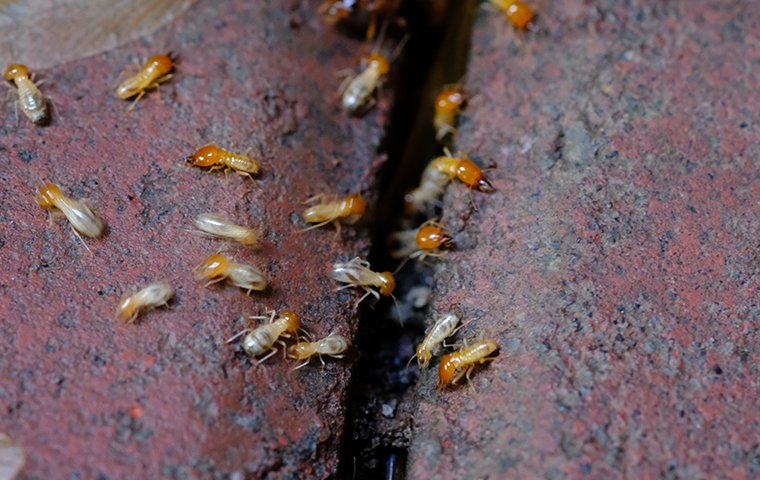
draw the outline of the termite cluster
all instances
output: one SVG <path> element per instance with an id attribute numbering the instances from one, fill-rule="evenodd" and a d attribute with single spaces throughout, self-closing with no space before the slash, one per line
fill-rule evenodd
<path id="1" fill-rule="evenodd" d="M 473 191 L 489 193 L 495 188 L 482 169 L 465 153 L 454 154 L 445 148 L 443 154 L 431 160 L 422 175 L 418 186 L 405 196 L 407 210 L 427 216 L 417 227 L 392 234 L 395 245 L 392 256 L 403 261 L 422 260 L 444 255 L 447 250 L 455 247 L 454 236 L 441 221 L 428 215 L 451 183 L 458 183 Z M 300 362 L 296 368 L 302 368 L 315 356 L 324 364 L 324 357 L 342 358 L 349 349 L 349 342 L 337 332 L 312 341 L 303 330 L 300 316 L 290 309 L 249 318 L 263 321 L 232 336 L 227 343 L 239 340 L 245 354 L 261 364 L 279 351 Z M 340 105 L 352 115 L 363 114 L 375 104 L 376 96 L 404 42 L 389 54 L 381 51 L 385 28 L 381 26 L 379 36 L 374 33 L 377 18 L 392 18 L 400 1 L 334 1 L 326 1 L 321 10 L 330 22 L 340 22 L 360 12 L 369 13 L 371 24 L 368 35 L 379 39 L 370 53 L 362 58 L 358 71 L 348 77 L 341 88 Z M 193 277 L 206 285 L 225 282 L 250 294 L 266 290 L 270 280 L 263 270 L 230 254 L 213 251 L 192 270 Z M 54 215 L 64 215 L 87 249 L 83 236 L 94 239 L 107 233 L 107 224 L 85 200 L 68 197 L 61 187 L 47 180 L 39 189 L 36 199 L 39 206 Z M 335 262 L 325 275 L 343 285 L 337 289 L 356 288 L 363 292 L 356 304 L 369 297 L 393 297 L 396 282 L 392 271 L 374 271 L 366 260 L 356 257 Z M 339 234 L 342 226 L 355 224 L 367 212 L 367 204 L 360 192 L 344 195 L 324 194 L 311 198 L 301 217 L 310 225 L 306 230 L 333 224 Z M 172 54 L 160 54 L 152 57 L 133 75 L 125 79 L 114 91 L 118 98 L 131 101 L 130 110 L 150 91 L 173 79 L 177 57 Z M 176 290 L 168 281 L 158 280 L 126 294 L 117 302 L 115 317 L 125 324 L 134 324 L 148 311 L 170 306 Z M 252 180 L 262 172 L 259 159 L 209 143 L 186 156 L 188 165 L 212 171 L 229 170 Z M 42 125 L 50 120 L 50 102 L 43 95 L 26 66 L 12 63 L 4 72 L 5 79 L 12 83 L 17 96 L 16 107 L 32 122 Z M 491 360 L 499 345 L 493 340 L 482 340 L 445 355 L 439 362 L 439 385 L 454 385 L 464 376 L 469 379 L 474 366 Z M 193 220 L 196 230 L 236 245 L 244 251 L 260 244 L 260 236 L 255 229 L 214 213 L 203 213 Z M 460 83 L 445 86 L 436 100 L 433 124 L 436 139 L 444 143 L 455 134 L 457 118 L 469 98 Z M 446 314 L 437 319 L 415 353 L 420 367 L 426 367 L 457 328 L 459 316 Z M 532 12 L 522 1 L 490 0 L 517 28 L 534 29 Z"/>
<path id="2" fill-rule="evenodd" d="M 454 235 L 441 221 L 440 200 L 451 183 L 460 184 L 471 192 L 492 193 L 495 189 L 484 170 L 466 152 L 452 153 L 448 147 L 457 131 L 457 121 L 467 104 L 469 97 L 461 81 L 443 85 L 434 101 L 433 131 L 436 141 L 442 144 L 442 153 L 432 159 L 423 170 L 418 185 L 406 193 L 404 213 L 399 223 L 406 227 L 389 235 L 390 257 L 402 261 L 397 271 L 410 260 L 424 261 L 429 258 L 442 256 L 455 247 Z M 481 340 L 469 345 L 465 341 L 461 348 L 443 356 L 439 364 L 439 386 L 455 385 L 464 375 L 468 381 L 475 366 L 493 360 L 492 355 L 499 349 L 496 341 L 489 339 Z M 458 330 L 459 317 L 451 312 L 437 318 L 419 345 L 415 354 L 420 368 L 426 367 L 448 338 Z M 539 30 L 535 18 L 534 12 L 527 3 L 517 0 L 488 0 L 484 7 L 504 14 L 508 20 L 516 29 L 535 32 Z M 334 6 L 343 2 L 335 1 L 330 3 Z"/>

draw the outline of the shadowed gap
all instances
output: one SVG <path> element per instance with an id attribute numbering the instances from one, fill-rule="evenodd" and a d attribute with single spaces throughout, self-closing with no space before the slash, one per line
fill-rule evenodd
<path id="1" fill-rule="evenodd" d="M 405 479 L 406 458 L 413 425 L 412 418 L 416 404 L 414 387 L 418 376 L 416 363 L 407 368 L 407 364 L 423 334 L 427 307 L 415 308 L 406 296 L 413 287 L 432 287 L 432 267 L 410 261 L 396 276 L 396 293 L 404 323 L 403 328 L 398 321 L 393 301 L 383 300 L 374 309 L 365 305 L 361 315 L 357 340 L 357 351 L 361 352 L 353 374 L 349 394 L 348 414 L 339 477 L 345 479 Z M 390 258 L 386 240 L 389 232 L 399 229 L 399 220 L 402 216 L 404 193 L 416 186 L 422 171 L 430 160 L 442 150 L 436 141 L 432 124 L 435 98 L 443 85 L 460 81 L 465 71 L 476 4 L 474 0 L 461 1 L 453 0 L 441 26 L 435 26 L 426 15 L 424 2 L 413 2 L 404 13 L 408 26 L 410 37 L 398 68 L 394 89 L 394 107 L 382 149 L 389 155 L 379 182 L 379 201 L 371 213 L 373 244 L 369 259 L 375 271 L 395 271 L 399 262 Z M 414 227 L 423 219 L 413 219 Z"/>

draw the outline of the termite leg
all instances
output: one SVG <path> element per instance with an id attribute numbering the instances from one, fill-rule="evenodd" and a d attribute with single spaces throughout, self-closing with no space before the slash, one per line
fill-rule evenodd
<path id="1" fill-rule="evenodd" d="M 467 378 L 469 388 L 474 392 L 476 392 L 476 389 L 470 378 L 470 374 L 474 367 L 475 366 L 470 366 L 466 371 L 466 380 Z"/>
<path id="2" fill-rule="evenodd" d="M 140 99 L 145 95 L 145 91 L 143 90 L 141 91 L 140 91 L 135 100 L 131 103 L 130 107 L 128 107 L 127 112 L 130 112 L 135 106 Z"/>
<path id="3" fill-rule="evenodd" d="M 315 229 L 325 225 L 331 222 L 333 220 L 329 220 L 313 225 L 302 230 L 301 231 L 303 232 Z"/>
<path id="4" fill-rule="evenodd" d="M 259 320 L 264 320 L 269 319 L 269 323 L 273 323 L 276 312 L 275 310 L 265 310 L 265 315 L 261 316 L 251 316 L 247 317 L 250 319 Z"/>
<path id="5" fill-rule="evenodd" d="M 257 365 L 259 365 L 265 361 L 269 358 L 276 354 L 278 350 L 275 346 L 270 349 L 270 353 L 269 353 L 261 359 L 257 361 Z"/>
<path id="6" fill-rule="evenodd" d="M 241 336 L 250 332 L 252 330 L 250 329 L 245 329 L 237 333 L 228 339 L 225 343 L 230 343 Z"/>
<path id="7" fill-rule="evenodd" d="M 290 371 L 294 371 L 302 368 L 307 365 L 308 365 L 309 361 L 308 358 L 306 361 L 296 367 L 295 367 Z"/>
<path id="8" fill-rule="evenodd" d="M 77 237 L 82 243 L 88 252 L 89 255 L 92 255 L 92 253 L 90 249 L 85 241 L 81 236 L 72 225 L 72 230 Z"/>
<path id="9" fill-rule="evenodd" d="M 366 297 L 373 293 L 375 293 L 374 291 L 370 289 L 366 289 L 365 293 L 359 300 L 355 302 L 354 307 L 357 308 Z"/>
<path id="10" fill-rule="evenodd" d="M 465 375 L 466 371 L 461 371 L 456 374 L 456 375 L 452 380 L 451 384 L 454 385 Z"/>
<path id="11" fill-rule="evenodd" d="M 315 195 L 304 201 L 303 204 L 309 204 L 321 199 L 325 197 L 325 195 L 324 193 L 320 193 L 320 194 Z"/>
<path id="12" fill-rule="evenodd" d="M 285 361 L 287 358 L 287 346 L 282 340 L 278 340 L 277 343 L 282 346 L 283 358 Z"/>
<path id="13" fill-rule="evenodd" d="M 222 281 L 226 278 L 222 277 L 220 278 L 208 281 L 205 285 L 205 287 L 209 287 L 209 286 Z"/>

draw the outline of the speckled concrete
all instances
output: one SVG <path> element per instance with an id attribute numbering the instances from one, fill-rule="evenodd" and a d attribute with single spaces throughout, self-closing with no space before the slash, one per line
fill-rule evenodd
<path id="1" fill-rule="evenodd" d="M 288 307 L 301 314 L 305 329 L 318 337 L 334 331 L 352 337 L 357 327 L 353 292 L 334 293 L 328 270 L 333 261 L 368 252 L 365 227 L 345 228 L 341 239 L 329 228 L 303 233 L 302 202 L 313 194 L 364 190 L 373 201 L 374 176 L 383 159 L 375 153 L 390 106 L 386 97 L 364 118 L 350 118 L 339 109 L 337 70 L 355 67 L 362 41 L 345 38 L 314 15 L 319 2 L 280 2 L 200 2 L 152 36 L 97 56 L 36 73 L 48 82 L 41 89 L 55 104 L 52 125 L 39 129 L 22 117 L 16 125 L 12 107 L 3 109 L 0 142 L 1 247 L 4 270 L 0 282 L 0 428 L 22 446 L 29 457 L 24 478 L 105 479 L 154 478 L 286 478 L 324 478 L 336 473 L 350 361 L 330 361 L 326 368 L 309 367 L 293 372 L 294 362 L 277 357 L 258 367 L 225 340 L 248 324 L 242 316 Z M 87 198 L 110 226 L 104 238 L 88 241 L 90 256 L 61 218 L 51 224 L 32 198 L 42 179 L 54 180 L 71 196 Z M 182 59 L 172 81 L 142 99 L 132 111 L 112 93 L 119 73 L 131 62 L 171 49 Z M 222 247 L 238 260 L 256 264 L 271 276 L 271 291 L 246 297 L 240 289 L 220 284 L 206 289 L 191 278 L 192 268 Z M 172 309 L 151 311 L 136 325 L 125 326 L 112 318 L 118 299 L 127 290 L 166 278 L 178 289 Z M 183 158 L 210 141 L 261 158 L 262 173 L 256 182 L 233 174 L 211 173 L 186 165 Z M 219 212 L 262 231 L 263 248 L 256 250 L 224 245 L 194 232 L 192 219 L 200 212 Z"/>
<path id="2" fill-rule="evenodd" d="M 457 248 L 437 267 L 433 306 L 440 311 L 460 305 L 467 325 L 458 339 L 494 338 L 502 347 L 495 361 L 473 373 L 473 388 L 436 390 L 437 362 L 421 375 L 409 478 L 457 479 L 462 478 L 754 478 L 760 475 L 760 379 L 758 341 L 760 273 L 758 234 L 760 227 L 760 75 L 760 12 L 751 1 L 597 1 L 531 2 L 539 13 L 540 34 L 517 33 L 498 13 L 479 10 L 466 86 L 472 98 L 461 119 L 457 145 L 486 167 L 497 191 L 489 196 L 452 185 L 446 195 L 444 222 L 454 230 Z"/>

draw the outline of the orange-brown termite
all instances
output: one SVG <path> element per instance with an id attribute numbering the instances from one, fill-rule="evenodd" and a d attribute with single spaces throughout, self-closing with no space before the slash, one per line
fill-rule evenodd
<path id="1" fill-rule="evenodd" d="M 116 317 L 129 325 L 134 322 L 141 312 L 163 306 L 167 306 L 175 294 L 174 290 L 167 281 L 163 281 L 150 284 L 138 292 L 124 295 L 119 302 L 116 312 Z"/>
<path id="2" fill-rule="evenodd" d="M 325 355 L 337 358 L 343 358 L 345 353 L 348 349 L 348 341 L 342 336 L 331 333 L 330 335 L 322 339 L 313 342 L 307 341 L 303 342 L 299 342 L 289 348 L 289 355 L 293 358 L 305 361 L 294 369 L 299 369 L 307 365 L 312 357 L 316 354 L 323 366 L 326 365 L 321 355 Z"/>
<path id="3" fill-rule="evenodd" d="M 431 167 L 441 173 L 447 176 L 450 180 L 457 179 L 468 187 L 483 192 L 489 193 L 494 191 L 494 187 L 486 178 L 479 166 L 466 156 L 456 157 L 446 150 L 445 151 L 446 155 L 437 157 L 431 161 Z"/>
<path id="4" fill-rule="evenodd" d="M 439 385 L 444 386 L 448 384 L 454 385 L 465 374 L 468 381 L 470 381 L 470 374 L 476 365 L 488 362 L 495 358 L 488 357 L 498 349 L 497 343 L 493 340 L 486 340 L 475 343 L 475 344 L 444 356 L 439 366 Z"/>
<path id="5" fill-rule="evenodd" d="M 455 157 L 447 149 L 443 149 L 446 154 L 433 159 L 424 170 L 418 187 L 407 194 L 405 200 L 408 206 L 413 210 L 422 211 L 428 203 L 435 202 L 444 191 L 447 184 L 452 180 L 457 179 L 470 188 L 489 193 L 494 191 L 494 187 L 486 178 L 483 172 L 477 164 L 465 156 Z"/>
<path id="6" fill-rule="evenodd" d="M 448 337 L 452 336 L 457 329 L 460 319 L 455 313 L 445 313 L 439 317 L 430 329 L 421 343 L 417 346 L 415 355 L 411 359 L 417 358 L 418 365 L 422 368 L 426 368 L 431 359 L 433 354 L 437 353 L 441 346 Z"/>
<path id="7" fill-rule="evenodd" d="M 136 96 L 132 106 L 145 95 L 146 91 L 153 88 L 158 88 L 161 84 L 173 78 L 171 73 L 175 64 L 172 54 L 160 54 L 149 58 L 145 65 L 135 74 L 122 82 L 116 89 L 116 95 L 124 101 Z"/>
<path id="8" fill-rule="evenodd" d="M 261 291 L 266 289 L 268 284 L 268 280 L 265 274 L 261 270 L 254 266 L 236 262 L 223 254 L 217 253 L 206 258 L 194 271 L 194 277 L 198 280 L 207 281 L 206 286 L 219 282 L 226 279 L 234 285 L 247 291 L 248 295 L 252 290 Z"/>
<path id="9" fill-rule="evenodd" d="M 407 230 L 394 233 L 391 237 L 394 240 L 400 245 L 398 249 L 391 251 L 391 257 L 396 258 L 423 259 L 429 256 L 439 256 L 443 254 L 442 249 L 449 248 L 453 245 L 453 240 L 442 225 L 435 220 L 431 219 L 422 224 L 418 229 Z"/>
<path id="10" fill-rule="evenodd" d="M 362 288 L 366 293 L 356 302 L 357 305 L 363 301 L 367 296 L 372 295 L 378 299 L 382 296 L 392 296 L 395 285 L 395 278 L 391 272 L 376 272 L 370 269 L 370 263 L 358 257 L 356 257 L 348 262 L 339 262 L 334 264 L 332 268 L 332 276 L 335 280 L 347 284 L 337 290 L 354 287 Z"/>
<path id="11" fill-rule="evenodd" d="M 252 175 L 257 174 L 260 170 L 260 162 L 253 158 L 243 154 L 235 153 L 212 144 L 209 144 L 197 150 L 194 154 L 187 157 L 187 162 L 194 166 L 203 168 L 207 168 L 211 171 L 222 169 L 228 169 L 244 176 L 248 176 L 253 179 Z"/>
<path id="12" fill-rule="evenodd" d="M 196 217 L 195 222 L 196 227 L 203 232 L 218 238 L 227 240 L 231 240 L 246 246 L 255 246 L 258 242 L 258 233 L 252 228 L 238 225 L 227 219 L 219 215 L 211 214 L 201 214 Z"/>
<path id="13" fill-rule="evenodd" d="M 532 31 L 538 29 L 533 21 L 535 16 L 533 10 L 526 3 L 519 0 L 490 0 L 491 4 L 506 15 L 509 22 L 513 24 L 516 28 L 528 30 Z"/>
<path id="14" fill-rule="evenodd" d="M 366 211 L 366 203 L 360 193 L 353 193 L 344 197 L 332 200 L 322 201 L 315 205 L 308 207 L 303 213 L 303 217 L 306 222 L 317 224 L 308 228 L 307 230 L 320 227 L 329 223 L 333 223 L 339 231 L 341 222 L 352 224 L 356 223 Z M 315 201 L 324 197 L 324 195 L 318 195 L 308 200 L 307 202 Z"/>
<path id="15" fill-rule="evenodd" d="M 285 345 L 279 338 L 284 337 L 288 338 L 293 334 L 297 334 L 301 325 L 299 316 L 295 312 L 288 310 L 283 310 L 280 314 L 278 319 L 275 320 L 276 313 L 272 311 L 269 317 L 265 316 L 253 316 L 248 318 L 255 319 L 264 319 L 269 318 L 269 322 L 254 328 L 245 329 L 228 339 L 226 343 L 230 343 L 240 336 L 245 335 L 242 343 L 244 351 L 251 357 L 256 357 L 268 351 L 270 352 L 256 363 L 260 364 L 277 352 L 277 348 L 273 345 L 278 342 L 284 349 Z"/>
<path id="16" fill-rule="evenodd" d="M 447 135 L 456 133 L 455 125 L 457 117 L 466 100 L 465 92 L 460 85 L 451 85 L 444 88 L 436 99 L 435 106 L 434 127 L 436 131 L 436 139 L 441 142 Z"/>
<path id="17" fill-rule="evenodd" d="M 94 239 L 102 235 L 107 224 L 100 218 L 81 200 L 75 200 L 63 194 L 57 185 L 49 181 L 44 183 L 38 190 L 36 198 L 38 204 L 44 209 L 52 213 L 51 209 L 56 208 L 68 219 L 75 233 L 85 245 L 85 247 L 89 249 L 81 238 L 80 233 Z"/>
<path id="18" fill-rule="evenodd" d="M 380 52 L 380 46 L 387 24 L 384 24 L 377 46 L 371 54 L 362 58 L 361 63 L 361 72 L 349 79 L 341 87 L 342 96 L 341 101 L 343 107 L 352 114 L 361 114 L 371 109 L 375 102 L 375 92 L 382 84 L 385 77 L 389 72 L 392 62 L 396 59 L 403 48 L 408 38 L 407 36 L 401 41 L 391 55 L 387 56 Z"/>
<path id="19" fill-rule="evenodd" d="M 28 67 L 22 64 L 13 64 L 8 66 L 4 73 L 4 78 L 9 81 L 14 83 L 16 92 L 18 97 L 17 104 L 29 119 L 36 124 L 45 124 L 49 118 L 47 104 L 44 97 L 33 80 L 29 73 Z"/>

